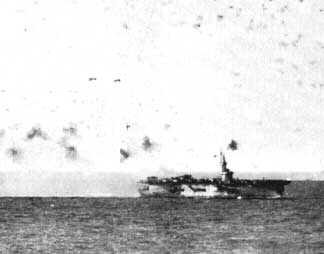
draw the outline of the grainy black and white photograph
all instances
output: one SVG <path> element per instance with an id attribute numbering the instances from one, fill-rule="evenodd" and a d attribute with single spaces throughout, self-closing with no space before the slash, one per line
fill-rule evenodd
<path id="1" fill-rule="evenodd" d="M 2 0 L 0 7 L 0 254 L 38 254 L 158 253 L 275 254 L 288 253 L 319 254 L 324 252 L 324 0 L 135 0 Z"/>

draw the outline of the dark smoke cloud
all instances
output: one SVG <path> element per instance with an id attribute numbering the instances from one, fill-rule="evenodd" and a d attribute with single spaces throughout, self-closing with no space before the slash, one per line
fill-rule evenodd
<path id="1" fill-rule="evenodd" d="M 72 136 L 76 136 L 78 132 L 77 127 L 73 125 L 68 126 L 70 127 L 65 127 L 63 128 L 63 132 Z"/>
<path id="2" fill-rule="evenodd" d="M 64 137 L 57 143 L 64 149 L 65 153 L 65 158 L 69 159 L 70 160 L 76 160 L 79 156 L 77 147 L 73 145 L 68 144 L 68 138 L 66 137 Z"/>
<path id="3" fill-rule="evenodd" d="M 231 140 L 230 144 L 229 142 L 227 149 L 228 147 L 228 149 L 233 151 L 238 150 L 238 146 L 239 146 L 238 142 L 234 140 Z"/>
<path id="4" fill-rule="evenodd" d="M 145 136 L 143 139 L 143 141 L 142 146 L 145 151 L 152 151 L 152 150 L 154 146 L 154 145 L 150 139 L 148 138 L 150 137 Z"/>
<path id="5" fill-rule="evenodd" d="M 130 157 L 131 153 L 130 155 L 130 152 L 121 148 L 120 151 L 121 156 L 122 156 L 120 160 L 120 162 L 122 162 Z"/>
<path id="6" fill-rule="evenodd" d="M 76 147 L 74 146 L 69 145 L 71 146 L 66 146 L 65 149 L 65 156 L 67 159 L 76 160 L 78 157 L 78 152 Z"/>
<path id="7" fill-rule="evenodd" d="M 47 134 L 42 131 L 39 127 L 34 127 L 27 133 L 26 138 L 29 140 L 31 140 L 35 138 L 36 137 L 38 137 L 44 140 L 47 140 L 48 138 Z"/>
<path id="8" fill-rule="evenodd" d="M 11 158 L 14 161 L 16 161 L 20 159 L 22 155 L 22 150 L 18 148 L 14 147 L 9 148 L 6 152 L 7 156 Z"/>

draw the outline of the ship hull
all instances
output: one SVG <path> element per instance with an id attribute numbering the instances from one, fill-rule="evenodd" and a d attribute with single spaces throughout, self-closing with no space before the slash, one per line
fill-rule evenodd
<path id="1" fill-rule="evenodd" d="M 140 185 L 142 186 L 138 188 L 139 194 L 140 192 L 141 197 L 179 197 L 180 195 L 181 190 L 175 190 L 174 192 L 174 187 L 172 188 L 169 186 L 150 185 Z"/>
<path id="2" fill-rule="evenodd" d="M 155 176 L 147 177 L 147 180 L 140 180 L 138 188 L 139 192 L 142 197 L 192 197 L 215 198 L 281 198 L 284 194 L 284 187 L 291 182 L 287 180 L 268 180 L 264 179 L 260 180 L 242 179 L 233 178 L 233 171 L 227 168 L 227 163 L 223 154 L 220 154 L 221 173 L 221 177 L 211 179 L 205 178 L 197 179 L 188 174 L 176 177 L 163 178 L 159 178 Z"/>
<path id="3" fill-rule="evenodd" d="M 263 199 L 270 199 L 279 198 L 284 195 L 283 186 L 278 184 L 277 185 L 264 187 L 258 186 L 220 186 L 212 184 L 206 185 L 192 185 L 188 184 L 174 185 L 150 185 L 148 184 L 138 189 L 141 197 L 166 197 L 171 198 L 175 197 L 180 198 L 178 197 L 201 198 L 221 198 L 256 199 L 260 198 Z"/>

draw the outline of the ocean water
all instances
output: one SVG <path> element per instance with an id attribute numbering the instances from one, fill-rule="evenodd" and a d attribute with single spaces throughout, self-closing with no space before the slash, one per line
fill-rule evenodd
<path id="1" fill-rule="evenodd" d="M 324 196 L 322 196 L 324 184 L 304 183 L 291 184 L 287 191 L 291 197 L 279 200 L 226 200 L 204 199 L 104 198 L 0 198 L 0 253 L 181 253 L 324 253 Z"/>

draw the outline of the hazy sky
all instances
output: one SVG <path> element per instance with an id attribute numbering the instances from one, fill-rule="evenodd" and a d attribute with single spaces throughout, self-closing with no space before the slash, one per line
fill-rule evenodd
<path id="1" fill-rule="evenodd" d="M 105 11 L 106 3 L 90 1 L 7 1 L 3 1 L 0 10 L 0 29 L 1 33 L 0 62 L 0 110 L 2 117 L 1 125 L 3 135 L 0 140 L 0 160 L 1 170 L 44 170 L 49 171 L 79 169 L 100 171 L 118 167 L 118 134 L 114 128 L 117 124 L 118 107 L 114 79 L 120 77 L 120 68 L 116 63 L 118 59 L 117 37 L 109 31 L 109 16 Z M 45 141 L 37 137 L 32 140 L 25 139 L 27 133 L 34 125 L 49 135 Z M 64 146 L 76 146 L 78 157 L 73 160 L 65 157 L 66 153 Z M 12 160 L 6 151 L 14 146 L 21 151 L 21 158 Z M 72 135 L 62 130 L 71 126 L 77 129 L 76 135 Z M 66 145 L 62 145 L 62 139 L 66 139 Z"/>
<path id="2" fill-rule="evenodd" d="M 230 167 L 237 171 L 289 171 L 323 171 L 324 136 L 321 132 L 324 128 L 324 4 L 321 0 L 291 1 L 162 1 L 120 1 L 85 1 L 80 0 L 64 1 L 8 1 L 1 2 L 0 15 L 0 113 L 2 117 L 0 137 L 0 171 L 25 173 L 62 171 L 103 172 L 117 172 L 146 175 L 158 170 L 205 172 L 218 171 L 216 154 L 222 149 L 227 154 Z M 233 139 L 239 143 L 238 150 L 229 152 L 227 145 Z M 117 154 L 121 149 L 128 157 Z"/>
<path id="3" fill-rule="evenodd" d="M 132 127 L 122 133 L 123 147 L 135 155 L 123 161 L 122 167 L 128 170 L 139 168 L 146 170 L 159 167 L 175 170 L 198 171 L 208 171 L 219 170 L 214 165 L 218 162 L 212 156 L 221 149 L 225 150 L 231 139 L 237 140 L 240 148 L 234 152 L 227 152 L 232 168 L 239 171 L 318 171 L 323 170 L 324 137 L 322 133 L 324 125 L 323 110 L 324 68 L 324 4 L 320 1 L 226 1 L 134 1 L 120 4 L 120 22 L 128 27 L 121 34 L 127 49 L 122 56 L 125 62 L 125 79 L 122 84 L 126 114 L 123 119 L 124 124 L 129 123 Z M 144 152 L 140 147 L 140 139 L 147 135 L 157 146 L 150 152 Z"/>

